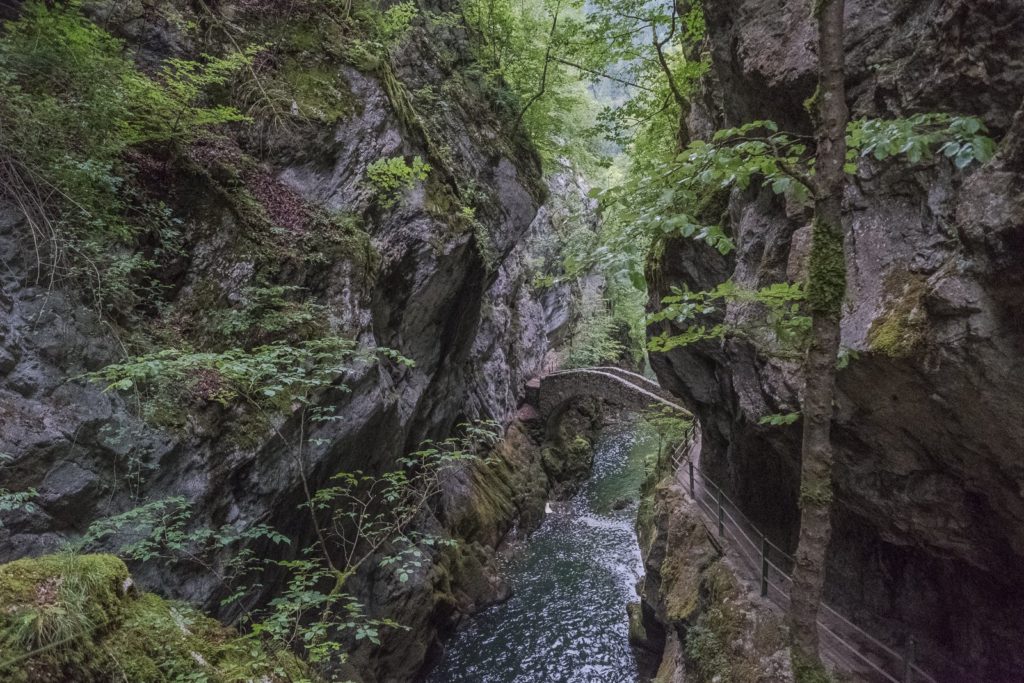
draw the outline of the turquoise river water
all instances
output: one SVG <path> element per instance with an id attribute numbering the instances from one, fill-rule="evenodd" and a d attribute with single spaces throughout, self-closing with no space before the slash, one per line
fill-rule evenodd
<path id="1" fill-rule="evenodd" d="M 430 683 L 635 683 L 639 675 L 628 641 L 627 603 L 636 600 L 635 584 L 642 571 L 634 524 L 645 459 L 656 455 L 658 438 L 635 426 L 610 427 L 596 442 L 593 474 L 573 500 L 555 504 L 539 529 L 526 540 L 509 549 L 501 568 L 514 593 L 509 600 L 469 619 L 449 644 L 443 660 L 426 681 Z M 621 510 L 612 509 L 625 498 L 630 503 Z"/>

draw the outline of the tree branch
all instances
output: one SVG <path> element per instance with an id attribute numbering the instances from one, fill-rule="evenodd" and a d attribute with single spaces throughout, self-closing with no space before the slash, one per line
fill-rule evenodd
<path id="1" fill-rule="evenodd" d="M 518 129 L 528 109 L 540 99 L 545 94 L 547 86 L 547 81 L 550 65 L 554 59 L 552 55 L 554 39 L 557 29 L 560 12 L 560 2 L 556 5 L 552 20 L 552 24 L 550 29 L 546 48 L 540 85 L 537 93 L 532 96 L 520 111 L 516 119 L 515 128 Z"/>
<path id="2" fill-rule="evenodd" d="M 657 91 L 653 89 L 635 82 L 626 80 L 609 74 L 605 72 L 588 68 L 568 60 L 558 57 L 552 57 L 552 61 L 574 68 L 583 72 L 631 87 L 646 91 L 647 92 L 656 93 Z"/>

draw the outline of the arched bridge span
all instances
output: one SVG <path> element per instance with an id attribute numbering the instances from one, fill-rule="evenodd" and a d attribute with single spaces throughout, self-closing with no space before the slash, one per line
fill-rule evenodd
<path id="1" fill-rule="evenodd" d="M 626 410 L 642 411 L 652 405 L 661 405 L 672 409 L 687 417 L 693 417 L 674 397 L 652 380 L 637 373 L 613 367 L 587 367 L 553 372 L 531 381 L 528 387 L 527 400 L 534 406 L 541 418 L 547 421 L 558 415 L 573 401 L 585 398 L 597 398 Z"/>

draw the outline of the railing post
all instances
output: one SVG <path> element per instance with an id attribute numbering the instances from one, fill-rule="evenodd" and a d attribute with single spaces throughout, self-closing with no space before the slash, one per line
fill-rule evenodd
<path id="1" fill-rule="evenodd" d="M 691 497 L 696 501 L 695 489 L 694 476 L 694 465 L 691 457 L 691 459 L 688 464 L 689 474 L 689 481 L 690 493 Z"/>
<path id="2" fill-rule="evenodd" d="M 716 485 L 717 497 L 717 507 L 718 529 L 719 537 L 724 537 L 724 513 L 722 499 L 723 494 L 721 488 Z"/>
<path id="3" fill-rule="evenodd" d="M 906 647 L 904 673 L 903 679 L 904 683 L 913 683 L 914 673 L 913 669 L 915 642 L 912 634 L 908 636 Z"/>
<path id="4" fill-rule="evenodd" d="M 767 555 L 768 549 L 766 537 L 762 532 L 761 537 L 761 597 L 767 597 L 768 593 L 768 573 L 769 569 L 768 564 L 768 557 Z"/>

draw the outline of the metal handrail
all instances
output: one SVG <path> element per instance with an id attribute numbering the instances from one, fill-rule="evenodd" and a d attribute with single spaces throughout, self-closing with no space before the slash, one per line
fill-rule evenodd
<path id="1" fill-rule="evenodd" d="M 848 651 L 865 663 L 875 671 L 893 683 L 901 683 L 899 679 L 895 678 L 861 653 L 854 647 L 840 636 L 830 629 L 823 623 L 819 619 L 818 625 L 821 629 L 833 637 L 834 640 L 845 647 Z"/>
<path id="2" fill-rule="evenodd" d="M 737 548 L 746 557 L 753 563 L 757 563 L 756 562 L 755 558 L 750 555 L 747 551 L 743 549 L 742 544 Z M 727 534 L 731 535 L 736 542 L 739 543 L 739 539 L 735 535 L 731 528 L 727 527 L 723 527 L 723 531 Z"/>
<path id="3" fill-rule="evenodd" d="M 777 577 L 785 582 L 792 582 L 791 576 L 783 569 L 766 557 L 762 557 L 759 564 L 757 555 L 764 552 L 745 530 L 744 525 L 764 538 L 765 549 L 770 548 L 795 564 L 795 558 L 770 541 L 724 492 L 718 484 L 699 466 L 693 466 L 691 472 L 695 481 L 700 474 L 701 485 L 699 489 L 694 487 L 694 499 L 702 513 L 714 518 L 721 513 L 723 533 L 735 543 L 735 547 L 746 563 L 755 568 L 760 564 L 762 572 L 773 569 Z M 901 667 L 904 678 L 896 678 L 858 650 L 857 645 L 844 638 L 830 628 L 819 619 L 819 627 L 873 670 L 889 681 L 900 683 L 912 680 L 907 674 L 911 672 L 929 683 L 937 683 L 935 679 L 913 662 L 909 654 L 901 654 L 852 622 L 823 601 L 820 605 L 828 616 L 835 619 L 848 629 L 862 637 L 886 659 Z M 769 597 L 767 591 L 774 589 L 784 600 L 789 601 L 788 590 L 777 584 L 766 575 L 762 578 L 762 596 Z M 686 462 L 684 457 L 687 444 L 683 444 L 671 457 L 678 473 Z M 714 526 L 719 523 L 713 518 L 709 523 Z M 715 502 L 722 507 L 720 512 L 714 506 Z M 748 548 L 754 551 L 753 557 Z"/>
<path id="4" fill-rule="evenodd" d="M 695 470 L 700 473 L 702 477 L 719 491 L 724 501 L 730 504 L 735 511 L 741 516 L 746 524 L 761 534 L 756 524 L 743 513 L 738 504 L 728 497 L 717 483 L 700 467 L 696 465 Z M 766 539 L 768 544 L 781 555 L 795 563 L 795 558 L 771 541 Z"/>
<path id="5" fill-rule="evenodd" d="M 870 641 L 876 646 L 881 649 L 892 657 L 898 660 L 903 659 L 902 655 L 858 627 L 837 611 L 826 603 L 822 602 L 822 607 L 826 610 L 833 616 L 848 626 L 854 629 Z"/>
<path id="6" fill-rule="evenodd" d="M 785 570 L 775 564 L 770 560 L 766 559 L 767 564 L 774 569 L 785 578 L 790 581 L 792 580 L 786 573 L 787 570 Z"/>
<path id="7" fill-rule="evenodd" d="M 747 535 L 734 517 L 725 509 L 724 514 L 726 518 L 731 519 L 739 532 L 751 547 L 755 549 L 755 551 L 759 551 L 757 544 Z"/>
<path id="8" fill-rule="evenodd" d="M 604 376 L 630 388 L 650 398 L 652 404 L 661 403 L 687 416 L 692 417 L 689 411 L 679 403 L 654 393 L 650 389 L 645 388 L 626 378 L 599 368 L 575 368 L 552 371 L 545 376 L 565 376 L 575 374 L 586 374 Z M 660 385 L 654 385 L 660 389 Z"/>
<path id="9" fill-rule="evenodd" d="M 613 366 L 595 366 L 588 369 L 599 370 L 615 374 L 624 375 L 637 379 L 651 387 L 655 388 L 661 391 L 666 391 L 659 383 L 652 379 L 636 372 Z"/>

